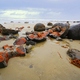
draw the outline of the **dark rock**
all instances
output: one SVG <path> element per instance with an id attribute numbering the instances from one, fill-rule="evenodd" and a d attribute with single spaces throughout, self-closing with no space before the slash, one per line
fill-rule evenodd
<path id="1" fill-rule="evenodd" d="M 67 52 L 68 56 L 72 59 L 80 59 L 80 51 L 76 49 L 69 49 Z"/>
<path id="2" fill-rule="evenodd" d="M 45 29 L 45 25 L 41 23 L 37 23 L 34 27 L 34 31 L 44 31 Z"/>
<path id="3" fill-rule="evenodd" d="M 23 22 L 26 23 L 30 23 L 28 22 Z"/>
<path id="4" fill-rule="evenodd" d="M 4 35 L 14 34 L 18 34 L 19 30 L 15 30 L 9 29 L 2 29 L 1 34 Z"/>
<path id="5" fill-rule="evenodd" d="M 35 45 L 37 43 L 33 41 L 31 41 L 30 40 L 26 42 L 26 45 Z"/>
<path id="6" fill-rule="evenodd" d="M 26 53 L 27 53 L 31 52 L 32 46 L 33 45 L 26 45 L 25 48 L 26 49 Z"/>
<path id="7" fill-rule="evenodd" d="M 32 63 L 29 67 L 29 68 L 33 68 L 33 67 Z"/>
<path id="8" fill-rule="evenodd" d="M 0 26 L 0 34 L 3 28 L 4 30 L 5 28 L 1 23 Z"/>
<path id="9" fill-rule="evenodd" d="M 58 41 L 62 41 L 62 38 L 61 37 L 57 37 L 56 40 Z"/>
<path id="10" fill-rule="evenodd" d="M 80 24 L 76 24 L 78 25 L 74 25 L 70 27 L 67 35 L 69 39 L 78 40 L 80 40 Z"/>
<path id="11" fill-rule="evenodd" d="M 60 36 L 61 38 L 65 38 L 68 33 L 69 25 L 67 24 L 59 23 L 56 23 L 51 27 L 56 29 L 55 30 L 59 32 L 63 31 L 61 35 Z"/>
<path id="12" fill-rule="evenodd" d="M 4 24 L 7 24 L 5 21 Z"/>
<path id="13" fill-rule="evenodd" d="M 18 37 L 12 34 L 11 33 L 8 37 L 11 39 L 12 38 L 17 39 Z"/>
<path id="14" fill-rule="evenodd" d="M 73 42 L 73 39 L 69 39 L 70 42 Z"/>
<path id="15" fill-rule="evenodd" d="M 14 21 L 11 21 L 11 23 L 14 23 Z"/>
<path id="16" fill-rule="evenodd" d="M 47 26 L 51 26 L 54 25 L 50 22 L 48 22 Z"/>
<path id="17" fill-rule="evenodd" d="M 5 28 L 1 23 L 0 25 L 0 29 L 1 29 Z"/>
<path id="18" fill-rule="evenodd" d="M 0 68 L 4 68 L 8 66 L 8 63 L 6 61 L 2 61 L 1 63 L 0 61 Z"/>
<path id="19" fill-rule="evenodd" d="M 70 63 L 80 68 L 80 51 L 76 49 L 69 49 L 67 52 L 67 53 L 70 58 L 71 62 Z"/>
<path id="20" fill-rule="evenodd" d="M 70 28 L 70 24 L 68 20 L 66 23 L 66 24 L 69 25 Z"/>
<path id="21" fill-rule="evenodd" d="M 0 41 L 8 40 L 11 39 L 7 36 L 2 36 L 4 37 L 0 37 Z"/>

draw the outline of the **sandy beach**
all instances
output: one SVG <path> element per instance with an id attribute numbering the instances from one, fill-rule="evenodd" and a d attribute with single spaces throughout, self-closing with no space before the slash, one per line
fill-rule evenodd
<path id="1" fill-rule="evenodd" d="M 39 43 L 34 46 L 33 47 L 31 51 L 32 52 L 30 52 L 24 57 L 15 57 L 10 59 L 8 63 L 8 66 L 6 68 L 0 69 L 0 80 L 79 80 L 80 76 L 80 68 L 79 68 L 75 66 L 70 63 L 69 58 L 66 53 L 69 48 L 77 49 L 80 50 L 80 42 L 79 40 L 75 40 L 71 41 L 67 39 L 63 39 L 63 41 L 56 41 L 55 39 L 49 38 L 47 36 L 47 40 L 44 42 Z M 19 33 L 19 37 L 25 36 L 26 35 L 22 35 L 26 32 L 32 31 L 35 24 L 36 23 L 7 23 L 2 25 L 6 27 L 7 28 L 11 28 L 15 29 L 16 27 L 20 27 L 24 26 L 24 29 L 20 32 Z M 12 45 L 15 40 L 16 39 L 10 39 L 12 40 L 2 41 L 0 43 L 0 48 L 4 45 L 6 44 L 11 45 Z M 47 27 L 49 27 L 46 22 L 43 24 Z M 30 27 L 30 28 L 28 27 L 29 25 Z"/>

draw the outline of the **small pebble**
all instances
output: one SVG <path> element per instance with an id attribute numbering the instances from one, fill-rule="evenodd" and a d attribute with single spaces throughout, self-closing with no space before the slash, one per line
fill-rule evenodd
<path id="1" fill-rule="evenodd" d="M 73 40 L 71 39 L 68 40 L 71 42 L 73 42 Z"/>
<path id="2" fill-rule="evenodd" d="M 32 63 L 29 67 L 29 68 L 33 68 L 33 67 Z"/>
<path id="3" fill-rule="evenodd" d="M 57 37 L 56 40 L 58 41 L 62 41 L 62 38 L 61 37 Z"/>

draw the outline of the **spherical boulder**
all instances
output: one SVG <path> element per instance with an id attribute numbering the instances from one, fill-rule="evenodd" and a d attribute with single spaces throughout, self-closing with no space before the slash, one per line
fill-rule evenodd
<path id="1" fill-rule="evenodd" d="M 34 27 L 34 31 L 44 31 L 45 29 L 45 25 L 41 23 L 37 23 Z"/>
<path id="2" fill-rule="evenodd" d="M 49 22 L 48 21 L 47 26 L 53 26 L 53 23 Z"/>
<path id="3" fill-rule="evenodd" d="M 69 39 L 78 40 L 80 40 L 80 24 L 76 24 L 78 25 L 74 25 L 70 26 L 69 30 L 67 35 Z"/>

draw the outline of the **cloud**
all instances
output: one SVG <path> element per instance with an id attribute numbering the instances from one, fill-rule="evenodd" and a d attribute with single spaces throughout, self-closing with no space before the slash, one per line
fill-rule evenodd
<path id="1" fill-rule="evenodd" d="M 55 12 L 51 11 L 53 12 L 48 12 L 47 15 L 52 15 L 57 16 L 61 14 L 61 12 Z"/>
<path id="2" fill-rule="evenodd" d="M 21 9 L 15 9 L 11 10 L 13 9 L 9 10 L 11 9 L 4 10 L 0 10 L 0 20 L 9 20 L 7 19 L 12 20 L 20 20 L 33 19 L 46 19 L 59 20 L 73 20 L 71 19 L 76 20 L 74 19 L 78 20 L 77 19 L 79 20 L 80 19 L 79 14 L 79 12 L 75 14 L 73 10 L 69 11 L 68 9 L 68 11 L 64 9 L 59 9 L 55 8 L 57 9 L 52 8 L 54 9 L 48 8 L 35 8 L 27 7 L 29 8 Z"/>
<path id="3" fill-rule="evenodd" d="M 8 18 L 19 19 L 32 19 L 30 18 L 34 19 L 32 18 L 36 19 L 40 19 L 43 18 L 41 19 L 48 18 L 53 18 L 55 15 L 56 17 L 62 13 L 60 12 L 56 12 L 51 9 L 39 8 L 27 8 L 24 10 L 0 10 L 0 17 L 4 18 Z"/>
<path id="4" fill-rule="evenodd" d="M 39 12 L 38 11 L 34 11 L 24 10 L 2 10 L 4 11 L 0 11 L 0 15 L 1 13 L 0 17 L 9 18 L 21 18 L 19 19 L 24 18 L 29 18 L 31 16 L 35 16 L 39 15 Z"/>

